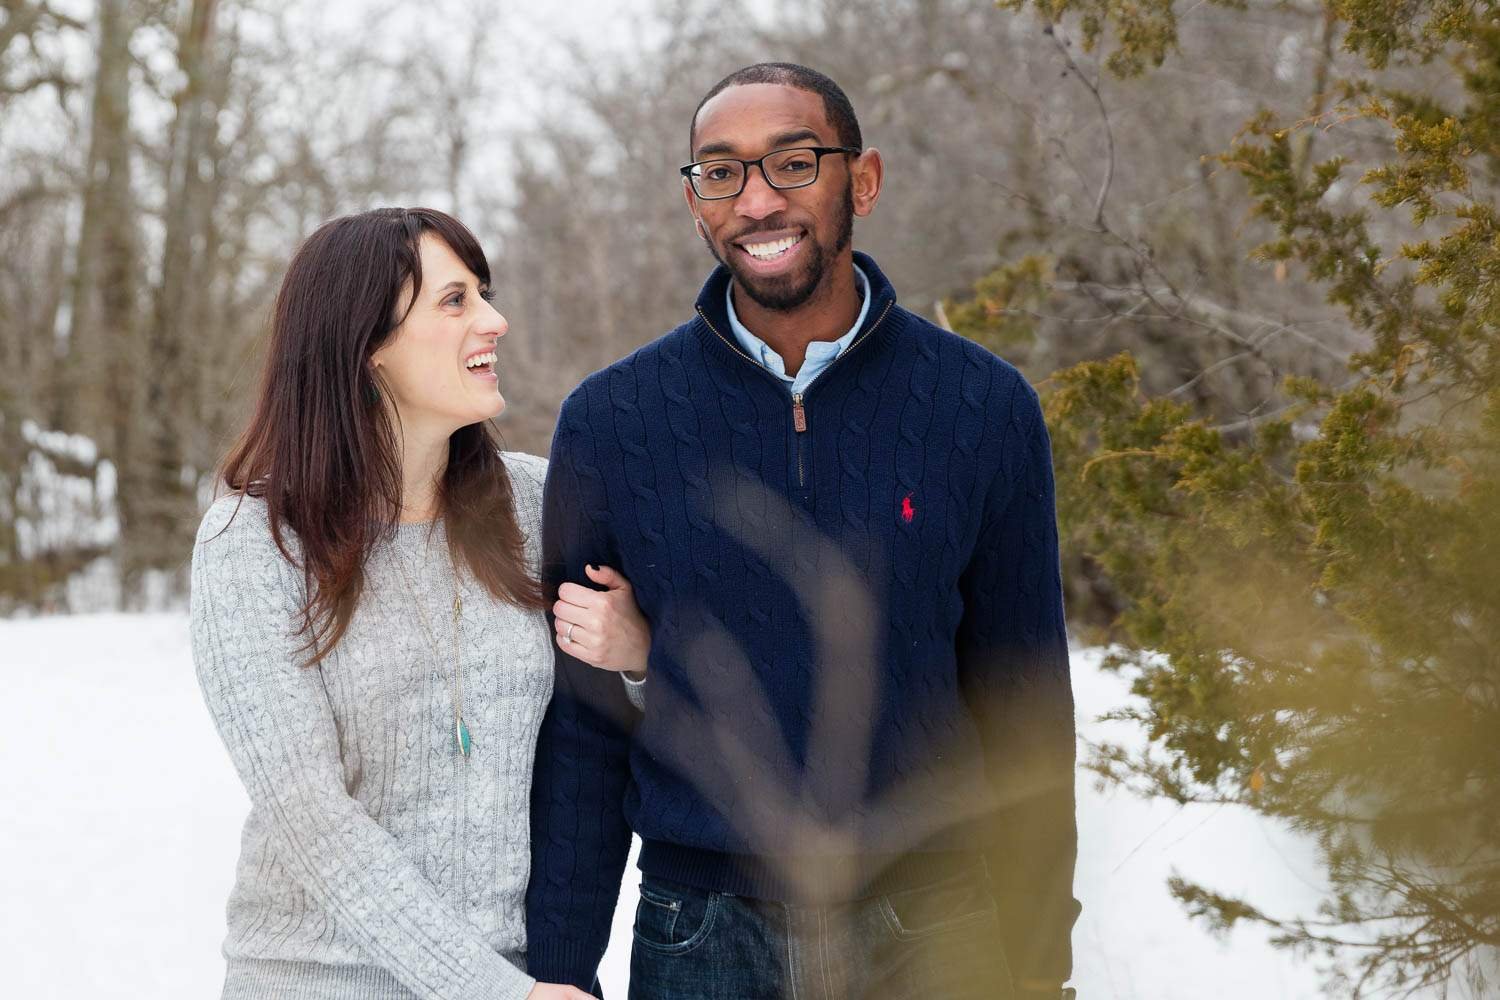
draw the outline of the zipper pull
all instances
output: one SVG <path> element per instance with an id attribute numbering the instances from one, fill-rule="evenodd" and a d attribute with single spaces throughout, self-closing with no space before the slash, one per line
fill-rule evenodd
<path id="1" fill-rule="evenodd" d="M 807 421 L 804 407 L 802 401 L 802 395 L 798 393 L 793 395 L 792 399 L 793 405 L 792 409 L 794 422 L 794 428 L 797 433 L 803 433 L 807 431 Z"/>

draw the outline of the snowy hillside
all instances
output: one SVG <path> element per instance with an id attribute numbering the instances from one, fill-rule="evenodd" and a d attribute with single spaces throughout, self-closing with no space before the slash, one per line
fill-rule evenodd
<path id="1" fill-rule="evenodd" d="M 0 831 L 0 964 L 6 971 L 6 994 L 31 1000 L 90 998 L 200 998 L 216 996 L 223 975 L 219 946 L 246 800 L 198 696 L 181 614 L 0 620 L 0 666 L 7 693 L 0 705 L 0 801 L 7 803 Z M 1083 1000 L 1298 1000 L 1317 996 L 1317 974 L 1243 931 L 1221 945 L 1185 919 L 1163 886 L 1172 869 L 1228 891 L 1245 891 L 1276 913 L 1308 912 L 1319 876 L 1307 844 L 1236 811 L 1143 803 L 1119 794 L 1100 794 L 1084 775 L 1079 778 L 1081 853 L 1076 890 L 1085 908 L 1075 933 L 1076 985 Z M 1096 670 L 1097 657 L 1084 650 L 1074 660 L 1082 732 L 1096 740 L 1106 733 L 1089 719 L 1123 699 L 1121 682 Z M 630 923 L 636 904 L 630 869 L 604 978 L 611 997 L 624 997 Z"/>

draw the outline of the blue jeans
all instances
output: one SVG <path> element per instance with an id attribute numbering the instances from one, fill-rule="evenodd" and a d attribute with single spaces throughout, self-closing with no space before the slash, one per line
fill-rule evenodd
<path id="1" fill-rule="evenodd" d="M 967 876 L 843 904 L 806 906 L 764 901 L 694 888 L 648 875 L 643 876 L 634 929 L 629 1000 L 1004 1000 L 1013 995 L 1010 974 L 1000 939 L 998 916 L 988 879 L 982 869 Z"/>

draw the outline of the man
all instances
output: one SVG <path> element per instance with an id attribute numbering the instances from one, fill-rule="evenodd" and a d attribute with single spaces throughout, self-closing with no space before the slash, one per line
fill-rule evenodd
<path id="1" fill-rule="evenodd" d="M 558 683 L 541 732 L 533 791 L 533 872 L 528 894 L 528 964 L 533 975 L 596 990 L 632 829 L 643 839 L 630 994 L 637 998 L 908 997 L 1059 997 L 1071 971 L 1074 729 L 1048 439 L 1035 393 L 1010 365 L 896 305 L 893 288 L 872 259 L 851 249 L 852 220 L 875 209 L 885 170 L 838 85 L 806 67 L 775 63 L 741 69 L 711 89 L 694 116 L 683 190 L 698 233 L 721 265 L 706 282 L 691 321 L 588 379 L 563 403 L 545 496 L 544 580 L 575 595 L 558 606 Z M 611 663 L 591 645 L 598 615 L 577 609 L 583 581 L 607 582 L 598 565 L 620 568 L 653 627 L 649 664 Z M 635 691 L 594 666 L 646 671 Z"/>

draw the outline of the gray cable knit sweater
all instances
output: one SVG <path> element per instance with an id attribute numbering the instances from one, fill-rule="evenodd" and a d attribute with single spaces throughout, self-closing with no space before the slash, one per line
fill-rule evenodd
<path id="1" fill-rule="evenodd" d="M 452 580 L 442 525 L 403 525 L 371 555 L 361 601 L 340 644 L 318 668 L 299 667 L 292 624 L 303 597 L 302 575 L 276 550 L 261 501 L 228 497 L 214 504 L 203 519 L 192 559 L 191 630 L 196 671 L 208 706 L 253 805 L 243 830 L 236 883 L 228 904 L 224 998 L 523 1000 L 535 983 L 524 971 L 524 900 L 530 865 L 528 807 L 536 734 L 553 685 L 551 636 L 543 613 L 522 611 L 497 600 L 466 575 L 461 582 L 465 715 L 474 743 L 466 761 L 453 745 L 451 695 Z M 531 455 L 505 454 L 532 569 L 539 557 L 541 492 L 547 463 Z M 434 649 L 394 559 L 400 559 L 439 646 Z"/>

